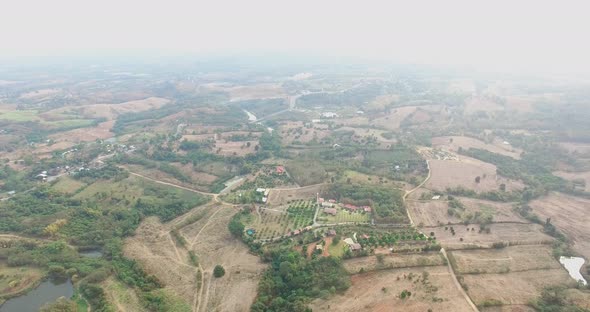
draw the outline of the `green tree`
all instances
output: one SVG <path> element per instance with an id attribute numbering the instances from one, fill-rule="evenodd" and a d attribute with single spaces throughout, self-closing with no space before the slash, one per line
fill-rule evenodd
<path id="1" fill-rule="evenodd" d="M 225 269 L 220 265 L 216 265 L 214 269 L 213 274 L 216 278 L 219 278 L 225 275 Z"/>

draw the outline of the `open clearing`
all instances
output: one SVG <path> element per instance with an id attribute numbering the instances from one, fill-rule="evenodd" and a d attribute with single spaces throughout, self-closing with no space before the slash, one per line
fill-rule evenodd
<path id="1" fill-rule="evenodd" d="M 524 188 L 524 185 L 518 181 L 505 178 L 496 174 L 496 166 L 491 164 L 468 157 L 462 156 L 459 161 L 451 160 L 430 160 L 431 177 L 425 185 L 427 188 L 439 191 L 444 191 L 448 188 L 461 187 L 472 190 L 478 193 L 483 192 L 499 190 L 501 184 L 506 184 L 506 191 L 519 190 Z M 475 183 L 475 178 L 479 176 L 481 178 L 480 183 Z"/>
<path id="2" fill-rule="evenodd" d="M 493 299 L 498 300 L 504 304 L 526 304 L 537 298 L 541 292 L 545 287 L 559 285 L 567 285 L 571 286 L 576 285 L 574 281 L 563 268 L 539 271 L 537 270 L 507 273 L 505 274 L 467 274 L 462 276 L 464 282 L 467 286 L 469 295 L 476 305 L 481 305 L 488 301 Z"/>
<path id="3" fill-rule="evenodd" d="M 463 220 L 455 215 L 448 215 L 449 201 L 441 199 L 437 200 L 411 200 L 407 201 L 407 206 L 415 223 L 427 226 L 436 226 L 450 223 L 455 224 L 463 222 Z M 528 222 L 513 211 L 513 204 L 489 201 L 462 197 L 454 197 L 464 205 L 465 210 L 460 212 L 463 215 L 473 214 L 478 212 L 484 215 L 489 214 L 493 216 L 493 222 Z"/>
<path id="4" fill-rule="evenodd" d="M 328 300 L 319 299 L 312 301 L 311 308 L 315 311 L 374 311 L 378 312 L 393 311 L 418 311 L 423 312 L 429 309 L 436 311 L 462 312 L 472 311 L 470 307 L 454 284 L 451 276 L 446 266 L 432 266 L 432 267 L 393 269 L 353 275 L 351 287 L 343 294 L 332 295 Z M 409 298 L 401 299 L 400 294 L 404 289 L 413 293 Z M 422 282 L 423 272 L 427 272 L 427 282 Z M 408 277 L 412 274 L 412 280 Z M 417 278 L 421 282 L 416 282 Z"/>
<path id="5" fill-rule="evenodd" d="M 459 250 L 450 252 L 454 261 L 453 265 L 457 274 L 503 273 L 536 270 L 543 270 L 560 269 L 561 265 L 553 256 L 551 246 L 544 246 L 527 245 L 523 246 L 513 246 L 500 249 Z"/>
<path id="6" fill-rule="evenodd" d="M 437 147 L 444 148 L 453 152 L 457 152 L 459 148 L 466 150 L 470 148 L 482 149 L 494 153 L 511 157 L 516 159 L 520 159 L 521 149 L 515 148 L 510 145 L 506 145 L 499 140 L 489 144 L 474 138 L 463 136 L 444 136 L 442 137 L 438 137 L 432 138 L 432 143 L 433 147 Z"/>
<path id="7" fill-rule="evenodd" d="M 587 259 L 590 259 L 590 226 L 590 200 L 567 195 L 560 193 L 554 192 L 549 195 L 535 200 L 530 203 L 530 207 L 533 209 L 533 213 L 537 214 L 542 219 L 551 218 L 551 222 L 561 231 L 573 241 L 573 248 Z"/>

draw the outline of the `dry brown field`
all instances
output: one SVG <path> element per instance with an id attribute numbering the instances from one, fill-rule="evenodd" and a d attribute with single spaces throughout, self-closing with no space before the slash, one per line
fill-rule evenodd
<path id="1" fill-rule="evenodd" d="M 448 188 L 461 187 L 472 190 L 478 193 L 498 190 L 501 184 L 506 184 L 506 191 L 519 190 L 524 188 L 524 185 L 519 181 L 508 179 L 496 174 L 496 166 L 470 157 L 461 156 L 459 161 L 451 160 L 430 160 L 431 177 L 425 185 L 425 187 L 431 189 L 439 191 L 444 191 Z M 481 177 L 480 183 L 474 182 L 477 176 Z"/>
<path id="2" fill-rule="evenodd" d="M 310 129 L 306 128 L 303 122 L 299 121 L 288 121 L 283 123 L 282 123 L 279 130 L 281 134 L 283 143 L 286 144 L 291 144 L 295 141 L 298 141 L 302 143 L 307 143 L 316 138 L 318 141 L 330 135 L 331 131 L 324 129 L 320 129 L 314 125 L 314 127 Z M 300 134 L 294 130 L 300 128 L 303 132 Z"/>
<path id="3" fill-rule="evenodd" d="M 407 200 L 407 206 L 416 224 L 422 224 L 425 226 L 434 226 L 451 223 L 451 224 L 463 222 L 456 215 L 450 216 L 447 211 L 449 207 L 448 202 L 443 195 L 440 200 Z M 489 201 L 462 197 L 455 197 L 465 206 L 465 210 L 461 213 L 474 213 L 478 211 L 483 213 L 492 212 L 493 216 L 493 222 L 528 222 L 512 210 L 514 204 Z"/>
<path id="4" fill-rule="evenodd" d="M 107 139 L 115 136 L 111 130 L 115 122 L 114 120 L 109 121 L 103 122 L 94 127 L 80 128 L 54 134 L 49 136 L 49 138 L 53 139 L 57 142 L 71 142 L 75 143 L 86 142 L 90 142 L 94 141 L 98 139 Z"/>
<path id="5" fill-rule="evenodd" d="M 577 180 L 584 180 L 585 184 L 584 191 L 589 192 L 590 192 L 590 171 L 575 172 L 559 171 L 554 171 L 553 174 L 560 177 L 570 181 Z"/>
<path id="6" fill-rule="evenodd" d="M 449 252 L 455 260 L 454 265 L 456 274 L 504 273 L 534 270 L 544 270 L 561 269 L 561 265 L 553 256 L 551 246 L 526 245 L 520 246 L 512 246 L 499 249 L 490 249 L 460 250 Z"/>
<path id="7" fill-rule="evenodd" d="M 457 152 L 460 147 L 465 150 L 472 148 L 482 149 L 494 153 L 511 157 L 516 159 L 520 159 L 521 149 L 515 148 L 509 145 L 505 145 L 499 140 L 491 144 L 488 144 L 480 140 L 474 138 L 462 136 L 445 136 L 441 137 L 432 138 L 432 146 L 442 148 L 455 152 Z M 450 142 L 451 138 L 453 142 Z"/>
<path id="8" fill-rule="evenodd" d="M 224 156 L 244 156 L 250 154 L 256 153 L 255 147 L 258 145 L 258 141 L 241 141 L 235 142 L 222 140 L 218 140 L 215 142 L 214 153 Z M 248 148 L 247 143 L 251 143 Z"/>
<path id="9" fill-rule="evenodd" d="M 572 240 L 574 249 L 579 253 L 583 255 L 586 259 L 590 259 L 590 199 L 586 199 L 567 195 L 566 194 L 553 192 L 549 195 L 535 200 L 530 203 L 530 207 L 533 209 L 533 213 L 537 214 L 543 221 L 547 218 L 551 218 L 551 222 L 561 231 Z"/>
<path id="10" fill-rule="evenodd" d="M 377 118 L 372 121 L 372 124 L 384 128 L 388 130 L 398 130 L 402 121 L 411 114 L 415 112 L 417 108 L 416 106 L 406 106 L 392 109 L 390 113 L 382 117 Z"/>
<path id="11" fill-rule="evenodd" d="M 437 266 L 445 265 L 443 256 L 438 252 L 429 252 L 431 253 L 411 254 L 392 254 L 390 253 L 383 256 L 383 261 L 379 262 L 376 256 L 361 257 L 344 260 L 343 263 L 344 268 L 351 274 L 357 274 L 362 269 L 366 272 L 376 270 L 398 268 Z"/>
<path id="12" fill-rule="evenodd" d="M 125 255 L 138 261 L 147 272 L 156 276 L 165 284 L 165 288 L 181 298 L 193 307 L 193 311 L 248 311 L 256 295 L 258 281 L 265 268 L 258 257 L 249 253 L 247 246 L 231 235 L 227 229 L 228 222 L 237 211 L 234 207 L 214 204 L 199 207 L 163 225 L 155 218 L 147 218 L 136 231 L 135 235 L 125 241 Z M 184 247 L 176 242 L 170 234 L 171 229 L 182 226 L 179 232 L 187 241 Z M 219 264 L 225 268 L 226 274 L 221 278 L 214 278 L 212 273 L 214 266 Z M 199 262 L 196 267 L 189 261 L 188 250 L 194 250 Z M 186 224 L 191 216 L 200 216 L 191 224 Z"/>
<path id="13" fill-rule="evenodd" d="M 268 198 L 268 204 L 277 205 L 284 205 L 293 200 L 307 200 L 316 198 L 317 193 L 321 194 L 323 189 L 324 189 L 328 186 L 324 184 L 320 184 L 316 185 L 312 185 L 294 189 L 286 188 L 279 188 L 271 189 Z"/>
<path id="14" fill-rule="evenodd" d="M 103 117 L 110 120 L 114 119 L 119 115 L 125 113 L 139 112 L 142 111 L 159 108 L 170 102 L 168 99 L 152 97 L 140 100 L 136 100 L 115 104 L 94 104 L 79 106 L 68 106 L 59 108 L 40 114 L 40 117 L 73 112 L 85 118 L 96 118 Z"/>
<path id="15" fill-rule="evenodd" d="M 462 276 L 464 281 L 468 288 L 467 292 L 476 305 L 480 305 L 487 301 L 494 299 L 498 300 L 504 304 L 509 305 L 515 304 L 520 305 L 528 304 L 530 301 L 538 298 L 544 288 L 549 286 L 564 285 L 573 286 L 575 282 L 562 267 L 557 269 L 524 271 L 501 274 L 467 274 Z"/>
<path id="16" fill-rule="evenodd" d="M 311 307 L 314 311 L 334 311 L 351 312 L 364 311 L 385 312 L 396 311 L 423 312 L 430 309 L 434 311 L 463 312 L 472 311 L 470 307 L 454 283 L 446 266 L 433 266 L 431 267 L 421 267 L 385 270 L 353 275 L 351 287 L 343 294 L 337 294 L 330 297 L 326 300 L 322 299 L 317 299 L 312 302 Z M 409 298 L 401 299 L 400 294 L 404 289 L 413 293 Z M 426 284 L 422 282 L 422 273 L 427 272 L 428 276 Z M 412 274 L 412 281 L 408 276 Z M 417 278 L 421 281 L 416 282 Z"/>
<path id="17" fill-rule="evenodd" d="M 470 115 L 480 111 L 489 112 L 493 112 L 505 110 L 504 106 L 503 106 L 491 100 L 484 97 L 471 97 L 465 101 L 465 105 L 464 114 Z"/>
<path id="18" fill-rule="evenodd" d="M 246 86 L 235 86 L 224 84 L 212 83 L 200 86 L 210 90 L 226 92 L 230 95 L 232 101 L 248 100 L 253 99 L 278 98 L 287 96 L 280 83 L 264 83 Z"/>
<path id="19" fill-rule="evenodd" d="M 475 224 L 466 226 L 464 225 L 453 225 L 456 234 L 452 235 L 450 229 L 445 231 L 445 227 L 451 226 L 443 226 L 432 228 L 427 228 L 423 230 L 427 234 L 434 232 L 437 239 L 445 248 L 450 249 L 464 248 L 471 245 L 487 247 L 491 246 L 495 242 L 500 242 L 511 243 L 512 245 L 539 244 L 550 244 L 555 240 L 551 237 L 542 233 L 542 226 L 535 224 L 501 223 L 496 223 L 487 226 L 490 230 L 490 234 L 483 231 L 479 234 L 479 225 Z M 466 231 L 468 226 L 471 231 Z M 463 237 L 463 241 L 459 240 Z"/>

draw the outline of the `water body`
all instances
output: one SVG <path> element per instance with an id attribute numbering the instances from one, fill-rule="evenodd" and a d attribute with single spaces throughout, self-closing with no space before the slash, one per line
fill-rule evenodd
<path id="1" fill-rule="evenodd" d="M 79 251 L 79 254 L 82 256 L 92 258 L 97 258 L 102 257 L 102 252 L 99 250 L 87 250 L 85 251 Z"/>
<path id="2" fill-rule="evenodd" d="M 36 288 L 21 296 L 9 299 L 0 307 L 0 312 L 38 312 L 43 305 L 54 301 L 61 297 L 71 298 L 74 292 L 73 284 L 68 280 L 64 282 L 58 283 L 48 280 L 43 282 Z"/>
<path id="3" fill-rule="evenodd" d="M 253 114 L 250 112 L 246 110 L 243 111 L 248 115 L 248 120 L 252 122 L 255 122 L 257 119 L 257 117 Z"/>
<path id="4" fill-rule="evenodd" d="M 580 270 L 585 261 L 583 258 L 579 257 L 567 257 L 561 256 L 559 260 L 561 264 L 565 267 L 571 277 L 575 279 L 576 281 L 580 281 L 585 285 L 587 285 L 587 281 L 584 278 L 580 272 Z"/>

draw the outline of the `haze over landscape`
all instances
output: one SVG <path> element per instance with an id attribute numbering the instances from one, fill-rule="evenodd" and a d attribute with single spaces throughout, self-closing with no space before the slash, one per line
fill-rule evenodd
<path id="1" fill-rule="evenodd" d="M 118 1 L 7 1 L 0 11 L 0 312 L 270 311 L 562 312 L 590 312 L 590 115 L 589 8 L 587 1 L 305 1 Z"/>

